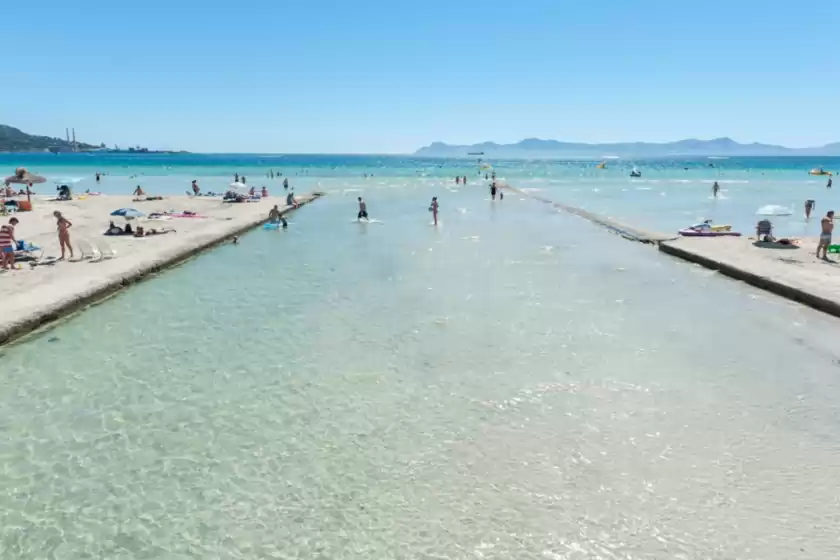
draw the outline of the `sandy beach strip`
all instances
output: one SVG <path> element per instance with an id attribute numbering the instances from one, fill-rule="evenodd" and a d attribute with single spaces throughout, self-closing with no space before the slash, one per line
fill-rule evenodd
<path id="1" fill-rule="evenodd" d="M 20 221 L 15 230 L 16 238 L 42 247 L 44 256 L 60 256 L 54 211 L 58 210 L 73 224 L 70 232 L 76 260 L 61 261 L 51 265 L 31 267 L 27 262 L 18 262 L 19 269 L 0 272 L 0 344 L 6 343 L 97 300 L 149 274 L 170 266 L 266 221 L 270 210 L 276 203 L 283 214 L 293 209 L 284 205 L 283 197 L 269 197 L 258 202 L 233 204 L 221 202 L 221 198 L 176 196 L 154 201 L 135 201 L 129 196 L 91 196 L 64 202 L 33 199 L 33 211 L 14 214 Z M 137 238 L 132 236 L 104 236 L 110 221 L 120 226 L 127 224 L 125 218 L 109 216 L 113 210 L 126 207 L 136 209 L 148 215 L 153 212 L 189 211 L 205 217 L 175 218 L 152 220 L 144 218 L 130 220 L 133 226 L 141 225 L 147 229 L 175 229 L 174 233 Z M 316 199 L 318 194 L 296 197 L 299 203 L 304 204 Z M 0 217 L 0 222 L 7 223 L 11 216 Z M 79 259 L 83 252 L 92 258 Z"/>
<path id="2" fill-rule="evenodd" d="M 840 318 L 840 255 L 829 254 L 830 261 L 818 259 L 815 253 L 818 240 L 814 238 L 803 238 L 799 247 L 789 247 L 758 244 L 755 238 L 739 237 L 723 237 L 719 238 L 684 238 L 659 244 L 660 251 L 703 266 L 744 282 Z"/>

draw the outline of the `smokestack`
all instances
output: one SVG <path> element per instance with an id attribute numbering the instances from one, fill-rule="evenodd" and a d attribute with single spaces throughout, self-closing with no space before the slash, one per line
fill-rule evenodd
<path id="1" fill-rule="evenodd" d="M 70 141 L 70 137 L 69 128 L 66 128 L 66 140 L 68 144 Z"/>
<path id="2" fill-rule="evenodd" d="M 75 128 L 72 129 L 72 134 L 73 150 L 75 151 L 77 150 L 77 146 L 75 134 Z"/>

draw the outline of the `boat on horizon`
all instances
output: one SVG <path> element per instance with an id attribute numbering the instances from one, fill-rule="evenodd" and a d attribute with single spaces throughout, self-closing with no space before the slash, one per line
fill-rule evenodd
<path id="1" fill-rule="evenodd" d="M 470 152 L 466 155 L 475 156 L 479 156 L 484 155 L 484 152 Z"/>

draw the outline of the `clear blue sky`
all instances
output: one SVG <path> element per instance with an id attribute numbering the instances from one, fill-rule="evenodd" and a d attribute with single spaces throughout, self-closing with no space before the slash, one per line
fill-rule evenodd
<path id="1" fill-rule="evenodd" d="M 790 2 L 746 0 L 600 0 L 594 3 L 565 0 L 333 1 L 240 1 L 144 0 L 140 2 L 41 0 L 6 3 L 2 10 L 5 39 L 2 58 L 6 82 L 0 94 L 0 121 L 33 133 L 63 135 L 64 127 L 75 126 L 79 140 L 211 152 L 408 152 L 438 139 L 449 143 L 512 142 L 527 137 L 596 142 L 730 136 L 738 140 L 805 146 L 840 140 L 840 0 Z"/>

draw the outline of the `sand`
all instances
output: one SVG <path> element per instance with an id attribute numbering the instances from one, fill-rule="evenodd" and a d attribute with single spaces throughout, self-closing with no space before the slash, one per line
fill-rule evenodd
<path id="1" fill-rule="evenodd" d="M 259 202 L 235 204 L 223 203 L 220 198 L 167 197 L 163 200 L 138 202 L 127 196 L 90 196 L 83 199 L 62 202 L 33 199 L 33 211 L 14 214 L 20 221 L 15 231 L 17 239 L 33 243 L 44 249 L 44 256 L 61 256 L 53 211 L 58 210 L 72 222 L 71 239 L 76 254 L 74 260 L 61 261 L 53 265 L 32 267 L 27 263 L 19 263 L 19 269 L 0 272 L 0 344 L 33 330 L 150 273 L 177 262 L 266 220 L 270 209 L 277 203 L 283 213 L 291 209 L 281 204 L 285 199 L 269 197 Z M 207 217 L 203 218 L 174 218 L 162 220 L 131 219 L 132 226 L 141 225 L 147 229 L 173 228 L 175 233 L 139 238 L 128 236 L 103 236 L 111 220 L 123 227 L 127 221 L 123 218 L 109 216 L 112 211 L 124 207 L 134 208 L 144 213 L 188 210 Z M 316 195 L 298 197 L 299 202 L 305 203 L 315 199 Z M 10 217 L 1 217 L 5 224 Z"/>
<path id="2" fill-rule="evenodd" d="M 836 316 L 840 317 L 840 255 L 829 255 L 829 262 L 816 258 L 817 238 L 803 238 L 798 248 L 775 247 L 757 243 L 755 238 L 724 237 L 720 238 L 686 238 L 660 243 L 660 251 L 697 263 L 753 285 Z"/>

